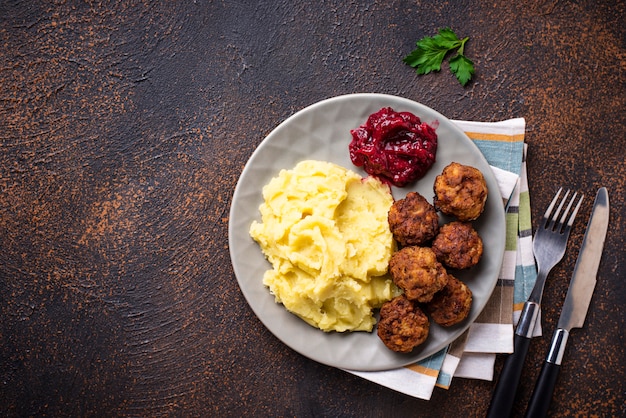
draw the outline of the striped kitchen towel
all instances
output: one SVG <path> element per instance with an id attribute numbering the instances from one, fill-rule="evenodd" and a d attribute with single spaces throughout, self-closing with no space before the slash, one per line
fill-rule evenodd
<path id="1" fill-rule="evenodd" d="M 475 143 L 487 159 L 498 181 L 506 210 L 506 243 L 504 259 L 496 288 L 482 313 L 463 335 L 443 350 L 415 364 L 395 370 L 376 372 L 350 372 L 359 376 L 408 395 L 423 399 L 430 399 L 435 386 L 446 388 L 450 386 L 453 377 L 459 377 L 492 380 L 496 353 L 509 353 L 513 351 L 514 322 L 535 281 L 536 274 L 531 245 L 530 203 L 526 176 L 524 154 L 525 121 L 522 117 L 493 123 L 487 122 L 454 121 Z"/>

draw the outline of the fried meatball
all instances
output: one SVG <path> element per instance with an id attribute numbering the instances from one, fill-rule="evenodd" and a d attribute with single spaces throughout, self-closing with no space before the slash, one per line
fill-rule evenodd
<path id="1" fill-rule="evenodd" d="M 386 346 L 393 351 L 403 353 L 409 353 L 417 346 L 421 344 L 427 339 L 430 325 L 428 318 L 415 302 L 408 300 L 404 295 L 400 295 L 383 304 L 380 311 L 380 319 L 378 323 L 377 333 L 379 337 Z"/>
<path id="2" fill-rule="evenodd" d="M 441 263 L 437 261 L 436 256 L 432 249 L 425 247 L 410 246 L 403 248 L 392 255 L 389 264 L 389 271 L 395 284 L 402 290 L 408 299 L 420 302 L 427 302 L 431 300 L 434 294 L 442 289 L 447 284 L 447 272 Z"/>
<path id="3" fill-rule="evenodd" d="M 448 274 L 448 281 L 445 287 L 433 297 L 434 298 L 423 307 L 434 322 L 442 326 L 447 327 L 457 324 L 466 319 L 469 314 L 472 303 L 472 293 L 468 286 L 453 276 Z"/>
<path id="4" fill-rule="evenodd" d="M 438 260 L 447 267 L 458 269 L 465 269 L 476 265 L 480 260 L 483 253 L 483 243 L 481 238 L 477 232 L 470 223 L 455 221 L 442 226 L 439 233 L 432 242 L 432 248 Z"/>
<path id="5" fill-rule="evenodd" d="M 477 219 L 483 211 L 487 197 L 488 191 L 486 183 L 483 174 L 477 169 L 473 167 L 453 162 L 444 169 L 442 173 L 436 177 L 434 185 L 434 204 L 435 208 L 445 214 L 454 216 L 461 221 L 471 221 Z"/>
<path id="6" fill-rule="evenodd" d="M 422 245 L 431 240 L 437 235 L 439 228 L 439 220 L 437 210 L 423 196 L 416 192 L 409 192 L 404 198 L 394 202 L 389 211 L 388 216 L 388 221 L 390 229 L 395 239 L 403 246 L 418 245 Z"/>

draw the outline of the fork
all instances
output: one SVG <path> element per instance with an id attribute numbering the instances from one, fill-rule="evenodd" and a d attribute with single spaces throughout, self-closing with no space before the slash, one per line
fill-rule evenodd
<path id="1" fill-rule="evenodd" d="M 553 215 L 552 212 L 558 201 L 563 189 L 560 187 L 543 216 L 542 225 L 537 229 L 533 242 L 533 251 L 538 268 L 536 281 L 533 289 L 522 311 L 514 337 L 514 352 L 506 358 L 500 377 L 493 394 L 487 417 L 509 417 L 511 412 L 523 366 L 540 310 L 540 307 L 545 281 L 552 268 L 563 258 L 571 228 L 584 196 L 580 197 L 571 214 L 569 213 L 578 195 L 575 191 L 561 215 L 561 212 L 570 194 L 568 189 Z"/>

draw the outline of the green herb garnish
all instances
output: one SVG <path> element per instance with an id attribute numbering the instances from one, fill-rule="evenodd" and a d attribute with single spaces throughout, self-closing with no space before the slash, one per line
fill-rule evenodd
<path id="1" fill-rule="evenodd" d="M 454 32 L 449 28 L 439 29 L 439 34 L 432 37 L 425 37 L 416 42 L 417 48 L 403 59 L 405 63 L 415 68 L 418 74 L 427 74 L 432 71 L 436 72 L 440 71 L 442 63 L 447 54 L 456 49 L 457 54 L 449 60 L 450 71 L 454 74 L 460 83 L 464 86 L 469 82 L 474 72 L 473 62 L 464 55 L 464 47 L 469 37 L 460 40 Z"/>

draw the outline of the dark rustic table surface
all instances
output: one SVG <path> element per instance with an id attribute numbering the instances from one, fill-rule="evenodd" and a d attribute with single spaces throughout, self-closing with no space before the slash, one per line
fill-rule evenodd
<path id="1" fill-rule="evenodd" d="M 453 119 L 492 121 L 524 116 L 527 124 L 528 166 L 534 227 L 556 189 L 563 185 L 593 196 L 598 187 L 607 186 L 611 199 L 611 221 L 596 288 L 584 329 L 573 331 L 550 413 L 554 416 L 625 416 L 625 311 L 624 202 L 626 139 L 626 5 L 624 1 L 313 1 L 197 1 L 171 2 L 1 1 L 0 6 L 0 416 L 39 416 L 482 416 L 486 412 L 494 382 L 456 379 L 449 390 L 436 389 L 430 401 L 414 399 L 339 370 L 316 363 L 288 348 L 265 329 L 246 303 L 232 270 L 228 245 L 229 210 L 236 182 L 251 153 L 274 127 L 296 111 L 325 98 L 355 92 L 389 93 L 419 101 Z M 401 61 L 418 39 L 445 27 L 470 38 L 464 51 L 477 67 L 473 80 L 463 88 L 447 70 L 421 77 Z M 549 331 L 557 320 L 584 231 L 584 222 L 576 223 L 565 258 L 554 270 L 545 290 L 543 324 Z M 551 331 L 533 340 L 514 413 L 522 416 L 548 345 Z M 591 211 L 590 197 L 579 216 L 586 221 Z M 495 373 L 502 367 L 503 357 L 498 355 Z"/>

